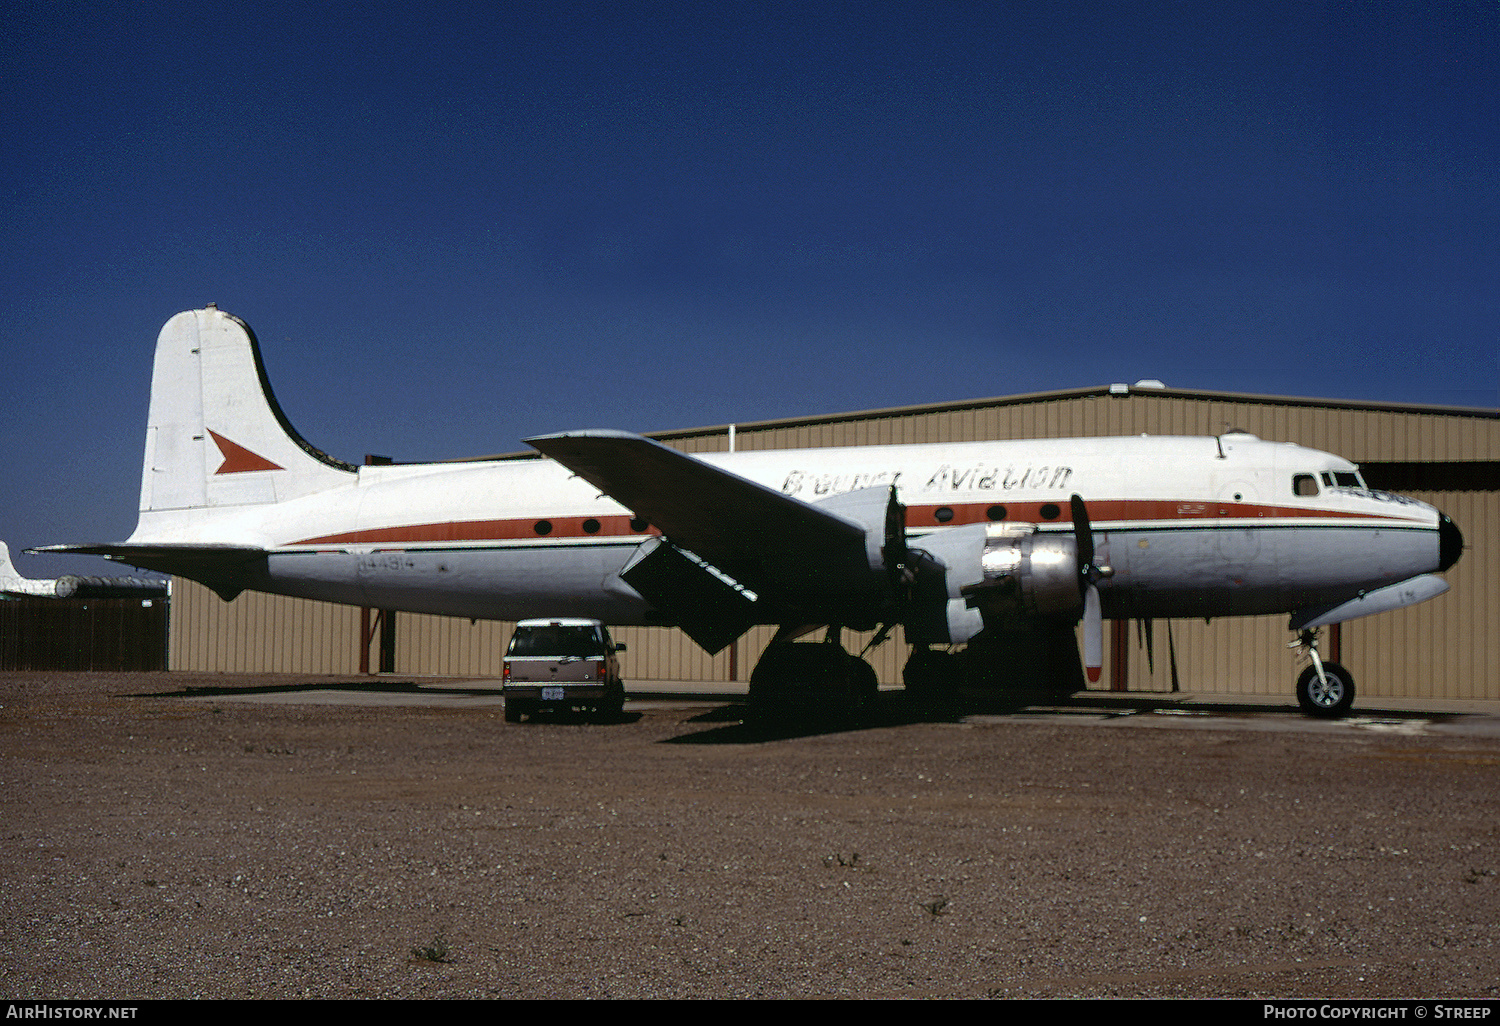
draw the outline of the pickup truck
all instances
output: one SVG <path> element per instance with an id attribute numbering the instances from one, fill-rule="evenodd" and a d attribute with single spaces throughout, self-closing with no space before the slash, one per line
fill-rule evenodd
<path id="1" fill-rule="evenodd" d="M 608 718 L 617 718 L 623 712 L 624 692 L 617 655 L 626 648 L 613 642 L 606 627 L 598 620 L 571 618 L 546 618 L 520 621 L 516 626 L 502 663 L 505 720 L 513 723 L 544 710 L 558 712 L 586 710 Z"/>

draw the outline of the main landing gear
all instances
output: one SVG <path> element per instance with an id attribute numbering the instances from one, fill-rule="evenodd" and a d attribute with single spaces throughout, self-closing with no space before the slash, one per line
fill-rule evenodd
<path id="1" fill-rule="evenodd" d="M 965 668 L 957 653 L 929 648 L 925 645 L 914 645 L 903 670 L 903 679 L 906 700 L 923 714 L 937 713 L 948 707 L 959 695 L 959 689 L 965 678 Z"/>
<path id="2" fill-rule="evenodd" d="M 839 641 L 839 628 L 831 626 L 822 642 L 795 642 L 782 631 L 767 648 L 752 673 L 749 684 L 749 704 L 751 715 L 758 718 L 773 714 L 844 714 L 867 707 L 876 698 L 878 680 L 874 669 L 864 660 L 845 651 Z"/>
<path id="3" fill-rule="evenodd" d="M 1354 680 L 1346 669 L 1337 663 L 1323 661 L 1318 654 L 1318 633 L 1316 629 L 1304 629 L 1288 647 L 1301 649 L 1312 663 L 1299 676 L 1296 689 L 1299 705 L 1305 714 L 1320 718 L 1338 718 L 1348 713 L 1355 696 Z"/>
<path id="4" fill-rule="evenodd" d="M 963 667 L 956 653 L 932 649 L 926 646 L 915 645 L 903 670 L 903 681 L 908 692 L 928 696 L 955 691 L 964 674 Z"/>

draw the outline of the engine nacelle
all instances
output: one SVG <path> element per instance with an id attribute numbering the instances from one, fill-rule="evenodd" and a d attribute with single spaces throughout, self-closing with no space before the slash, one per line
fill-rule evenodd
<path id="1" fill-rule="evenodd" d="M 1039 533 L 1032 524 L 993 523 L 956 528 L 919 539 L 913 547 L 922 550 L 932 562 L 925 561 L 915 598 L 924 608 L 920 624 L 908 624 L 909 637 L 915 628 L 920 640 L 930 643 L 965 643 L 986 628 L 1003 629 L 1017 627 L 1041 619 L 1076 619 L 1082 609 L 1082 593 L 1079 585 L 1076 538 L 1070 534 Z M 941 621 L 932 615 L 939 600 L 944 606 Z M 941 593 L 933 577 L 941 574 Z"/>
<path id="2" fill-rule="evenodd" d="M 1076 538 L 1070 534 L 1040 534 L 1032 524 L 986 524 L 986 541 L 981 561 L 982 579 L 962 590 L 967 600 L 988 618 L 1014 617 L 1024 619 L 1074 616 L 1082 609 L 1082 595 L 1079 585 Z"/>

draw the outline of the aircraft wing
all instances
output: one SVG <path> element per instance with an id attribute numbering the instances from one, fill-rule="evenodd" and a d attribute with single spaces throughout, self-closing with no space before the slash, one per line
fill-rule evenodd
<path id="1" fill-rule="evenodd" d="M 258 547 L 215 544 L 135 544 L 123 543 L 91 545 L 57 545 L 29 549 L 28 552 L 97 555 L 133 566 L 162 573 L 181 576 L 204 583 L 227 602 L 247 588 L 252 572 L 264 565 L 266 550 Z"/>
<path id="2" fill-rule="evenodd" d="M 612 431 L 584 431 L 528 438 L 528 443 L 655 526 L 673 544 L 687 550 L 758 594 L 796 605 L 819 600 L 835 600 L 866 592 L 873 582 L 864 525 L 831 511 L 814 506 L 636 434 Z"/>

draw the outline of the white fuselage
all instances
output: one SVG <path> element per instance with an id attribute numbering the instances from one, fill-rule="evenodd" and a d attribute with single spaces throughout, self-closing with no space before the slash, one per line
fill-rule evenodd
<path id="1" fill-rule="evenodd" d="M 1345 598 L 1439 568 L 1439 513 L 1425 503 L 1363 488 L 1348 460 L 1298 446 L 1230 434 L 1214 437 L 1131 437 L 895 445 L 703 454 L 696 458 L 813 505 L 857 489 L 895 487 L 916 549 L 925 535 L 966 524 L 1003 521 L 1035 524 L 1039 532 L 1072 531 L 1068 498 L 1076 493 L 1087 501 L 1099 562 L 1114 571 L 1100 586 L 1106 617 L 1219 616 L 1277 612 Z M 659 623 L 648 603 L 618 575 L 653 528 L 550 459 L 362 467 L 337 486 L 273 504 L 219 505 L 206 517 L 203 510 L 145 510 L 133 541 L 260 546 L 269 553 L 253 589 L 368 606 L 492 619 L 547 615 L 587 616 L 615 624 Z"/>

